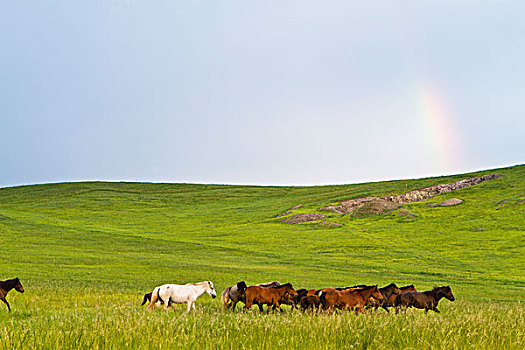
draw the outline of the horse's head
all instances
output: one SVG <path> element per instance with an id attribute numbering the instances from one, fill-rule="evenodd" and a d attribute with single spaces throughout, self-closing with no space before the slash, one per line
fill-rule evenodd
<path id="1" fill-rule="evenodd" d="M 384 296 L 382 294 L 379 290 L 376 284 L 372 289 L 371 297 L 379 301 L 380 301 L 384 300 Z"/>
<path id="2" fill-rule="evenodd" d="M 284 285 L 285 291 L 284 296 L 289 300 L 293 300 L 298 294 L 290 283 L 286 283 L 288 284 Z"/>
<path id="3" fill-rule="evenodd" d="M 239 281 L 241 282 L 238 282 L 236 286 L 237 286 L 237 290 L 239 294 L 239 295 L 243 295 L 245 292 L 247 288 L 247 286 L 245 282 L 243 281 Z"/>
<path id="4" fill-rule="evenodd" d="M 215 291 L 213 283 L 210 281 L 206 281 L 206 292 L 213 298 L 217 297 L 216 296 L 216 291 Z"/>
<path id="5" fill-rule="evenodd" d="M 441 292 L 442 292 L 444 297 L 449 300 L 451 301 L 455 301 L 455 298 L 451 290 L 450 286 L 444 286 L 446 287 L 441 287 Z"/>
<path id="6" fill-rule="evenodd" d="M 300 289 L 296 291 L 297 295 L 296 294 L 293 298 L 292 296 L 292 301 L 296 304 L 298 304 L 300 302 L 301 298 L 306 296 L 308 292 L 306 289 Z"/>
<path id="7" fill-rule="evenodd" d="M 14 285 L 14 289 L 19 292 L 22 293 L 24 293 L 24 289 L 19 279 L 20 278 L 16 278 L 15 280 L 16 284 Z"/>

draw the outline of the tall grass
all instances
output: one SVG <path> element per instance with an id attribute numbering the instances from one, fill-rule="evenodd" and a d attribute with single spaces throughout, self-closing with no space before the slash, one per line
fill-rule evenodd
<path id="1" fill-rule="evenodd" d="M 455 302 L 441 301 L 441 314 L 430 313 L 426 315 L 420 310 L 409 310 L 405 313 L 395 314 L 382 311 L 357 315 L 350 313 L 328 315 L 324 314 L 292 312 L 288 309 L 282 314 L 261 314 L 257 311 L 232 313 L 223 311 L 217 302 L 207 297 L 199 299 L 196 313 L 184 314 L 185 306 L 176 306 L 174 311 L 159 309 L 147 311 L 139 306 L 139 300 L 136 295 L 120 294 L 83 294 L 75 301 L 74 297 L 63 302 L 40 293 L 27 299 L 17 296 L 14 311 L 9 314 L 2 312 L 0 323 L 0 349 L 105 349 L 109 348 L 158 349 L 188 348 L 193 349 L 209 349 L 226 348 L 243 349 L 298 348 L 360 349 L 399 348 L 419 349 L 423 348 L 452 349 L 474 348 L 479 349 L 522 349 L 525 345 L 525 308 L 522 304 Z"/>

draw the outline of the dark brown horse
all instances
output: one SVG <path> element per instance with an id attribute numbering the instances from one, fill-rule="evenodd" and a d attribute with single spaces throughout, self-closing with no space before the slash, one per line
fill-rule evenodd
<path id="1" fill-rule="evenodd" d="M 397 296 L 403 292 L 408 291 L 416 291 L 415 287 L 412 285 L 401 287 L 397 287 L 396 283 L 392 283 L 388 285 L 379 289 L 384 298 L 382 302 L 375 300 L 371 300 L 369 307 L 374 307 L 374 311 L 381 307 L 389 313 L 388 307 L 394 307 L 395 300 Z"/>
<path id="2" fill-rule="evenodd" d="M 14 279 L 7 280 L 3 281 L 0 281 L 0 300 L 4 302 L 7 306 L 10 313 L 11 310 L 10 305 L 6 300 L 6 296 L 10 290 L 14 288 L 17 292 L 23 293 L 24 289 L 18 277 Z"/>
<path id="3" fill-rule="evenodd" d="M 362 312 L 369 299 L 372 298 L 382 301 L 383 297 L 379 291 L 376 284 L 372 286 L 364 287 L 354 289 L 350 288 L 342 291 L 330 289 L 327 291 L 323 291 L 319 294 L 323 310 L 328 310 L 338 308 L 342 310 L 355 310 L 356 313 Z"/>
<path id="4" fill-rule="evenodd" d="M 284 303 L 292 306 L 292 310 L 299 307 L 296 305 L 299 305 L 302 298 L 307 296 L 308 290 L 306 289 L 300 289 L 295 291 L 298 293 L 293 298 L 289 299 L 290 300 Z"/>
<path id="5" fill-rule="evenodd" d="M 257 286 L 251 286 L 246 289 L 245 294 L 245 305 L 244 309 L 250 309 L 253 304 L 257 304 L 261 305 L 265 304 L 268 305 L 267 313 L 269 313 L 271 306 L 273 309 L 278 308 L 282 311 L 280 304 L 285 303 L 292 300 L 297 294 L 293 287 L 290 283 L 285 284 L 277 287 L 268 288 Z"/>
<path id="6" fill-rule="evenodd" d="M 450 286 L 443 286 L 441 287 L 434 287 L 431 291 L 419 292 L 410 291 L 404 292 L 398 295 L 395 300 L 396 314 L 399 310 L 399 307 L 404 307 L 405 309 L 410 307 L 414 307 L 420 309 L 425 309 L 425 313 L 427 313 L 429 309 L 438 313 L 440 312 L 437 308 L 440 299 L 444 297 L 450 301 L 454 301 L 455 299 L 454 295 L 452 294 Z"/>
<path id="7" fill-rule="evenodd" d="M 234 286 L 228 287 L 223 291 L 222 296 L 223 305 L 225 310 L 230 308 L 235 311 L 236 304 L 240 301 L 244 301 L 244 294 L 247 287 L 246 283 L 244 281 L 240 281 Z"/>
<path id="8" fill-rule="evenodd" d="M 303 312 L 309 309 L 313 311 L 315 310 L 319 310 L 321 303 L 320 297 L 317 295 L 306 295 L 308 296 L 304 296 L 301 298 L 299 303 L 301 311 Z"/>

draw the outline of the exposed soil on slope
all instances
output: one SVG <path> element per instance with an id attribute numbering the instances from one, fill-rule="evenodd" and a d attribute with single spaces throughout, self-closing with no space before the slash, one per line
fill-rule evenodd
<path id="1" fill-rule="evenodd" d="M 441 184 L 423 188 L 413 190 L 396 196 L 374 197 L 366 197 L 353 199 L 341 202 L 341 204 L 337 206 L 330 206 L 319 209 L 321 210 L 332 211 L 341 214 L 345 214 L 353 212 L 357 208 L 361 207 L 366 203 L 379 200 L 384 200 L 396 203 L 409 203 L 422 201 L 437 195 L 472 186 L 476 185 L 484 181 L 500 177 L 502 175 L 491 174 L 483 176 L 474 177 L 447 184 Z"/>
<path id="2" fill-rule="evenodd" d="M 413 190 L 399 195 L 379 197 L 366 197 L 358 198 L 342 201 L 340 205 L 334 205 L 321 208 L 318 210 L 334 212 L 340 214 L 350 214 L 355 217 L 364 217 L 391 213 L 399 208 L 398 203 L 409 203 L 422 201 L 441 194 L 473 186 L 485 181 L 501 177 L 503 175 L 493 174 L 489 174 L 461 180 L 446 184 L 441 184 Z M 287 223 L 300 223 L 320 220 L 326 217 L 322 214 L 316 213 L 305 213 L 293 215 L 281 220 Z M 433 206 L 448 206 L 460 204 L 462 200 L 453 198 Z M 291 214 L 296 209 L 302 207 L 302 204 L 291 208 L 279 216 L 280 217 Z"/>
<path id="3" fill-rule="evenodd" d="M 320 220 L 326 218 L 326 216 L 322 214 L 316 213 L 299 213 L 301 214 L 296 214 L 284 219 L 282 219 L 283 222 L 288 223 L 301 223 Z"/>
<path id="4" fill-rule="evenodd" d="M 440 203 L 435 203 L 428 206 L 431 207 L 439 207 L 437 206 L 443 207 L 452 206 L 460 204 L 464 201 L 456 198 L 452 198 Z"/>

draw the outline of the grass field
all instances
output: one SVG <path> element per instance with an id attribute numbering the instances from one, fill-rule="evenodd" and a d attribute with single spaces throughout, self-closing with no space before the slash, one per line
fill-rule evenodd
<path id="1" fill-rule="evenodd" d="M 23 295 L 12 290 L 8 296 L 13 312 L 0 305 L 0 348 L 172 348 L 176 347 L 203 348 L 298 348 L 305 347 L 350 348 L 523 348 L 525 321 L 525 165 L 447 177 L 347 185 L 311 187 L 268 187 L 174 184 L 114 183 L 64 183 L 0 189 L 0 279 L 20 277 L 26 290 Z M 297 288 L 303 288 L 360 284 L 414 283 L 420 291 L 436 285 L 450 285 L 457 300 L 454 304 L 444 299 L 439 306 L 443 314 L 425 315 L 417 310 L 396 316 L 383 313 L 361 315 L 301 315 L 290 313 L 264 316 L 253 313 L 231 315 L 222 312 L 219 301 L 204 295 L 197 303 L 197 315 L 184 316 L 182 306 L 176 312 L 144 311 L 140 306 L 142 295 L 160 284 L 213 280 L 218 293 L 241 279 L 250 284 L 274 280 L 291 283 Z M 322 226 L 317 223 L 283 224 L 276 216 L 295 205 L 302 204 L 301 212 L 312 212 L 323 206 L 353 197 L 400 194 L 412 189 L 495 172 L 504 176 L 475 186 L 435 197 L 427 201 L 403 205 L 412 215 L 391 214 L 365 218 L 329 214 L 329 221 L 344 224 L 339 227 Z M 449 198 L 460 198 L 465 202 L 455 207 L 429 208 L 427 204 L 440 202 Z"/>

